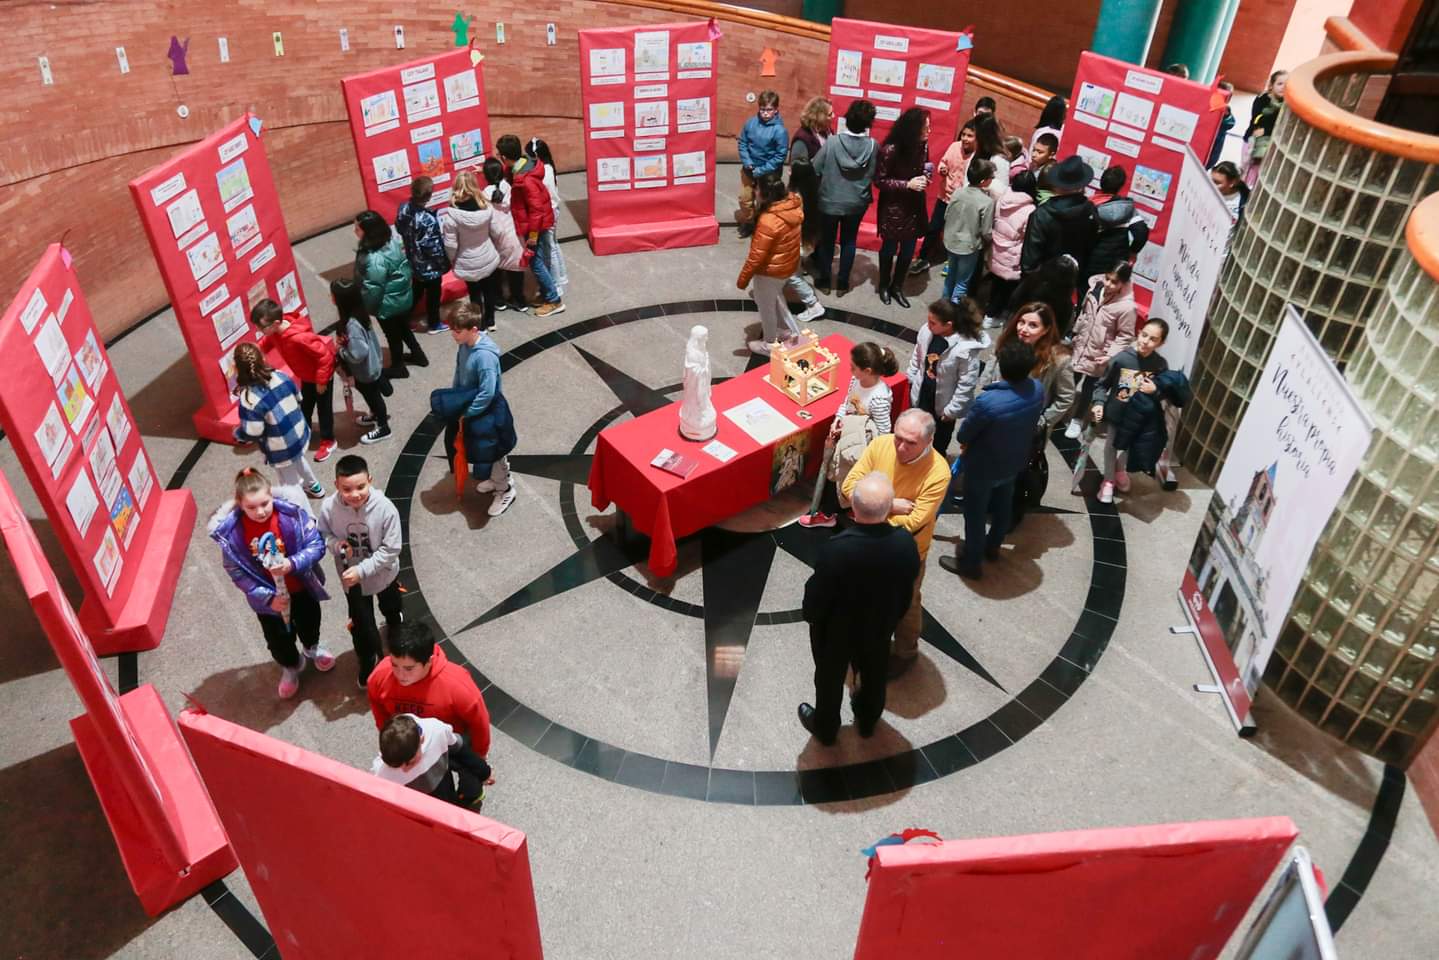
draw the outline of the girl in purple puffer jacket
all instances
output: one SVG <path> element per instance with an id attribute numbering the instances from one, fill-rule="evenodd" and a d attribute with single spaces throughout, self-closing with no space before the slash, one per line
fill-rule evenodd
<path id="1" fill-rule="evenodd" d="M 248 466 L 236 476 L 234 499 L 218 508 L 207 526 L 208 533 L 219 545 L 225 570 L 257 616 L 272 657 L 283 668 L 277 695 L 287 699 L 295 695 L 306 661 L 313 661 L 317 669 L 324 672 L 334 667 L 335 657 L 319 643 L 321 612 L 319 601 L 329 598 L 324 589 L 324 573 L 318 562 L 325 554 L 325 544 L 314 519 L 303 506 L 272 496 L 269 480 L 259 470 Z"/>

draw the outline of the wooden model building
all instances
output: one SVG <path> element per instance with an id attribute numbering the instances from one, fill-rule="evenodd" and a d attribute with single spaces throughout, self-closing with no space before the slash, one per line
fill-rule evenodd
<path id="1" fill-rule="evenodd" d="M 787 344 L 777 341 L 771 345 L 769 372 L 765 379 L 788 397 L 801 406 L 805 406 L 835 391 L 839 387 L 835 382 L 841 362 L 833 352 L 819 345 L 819 337 L 806 328 L 798 337 Z"/>

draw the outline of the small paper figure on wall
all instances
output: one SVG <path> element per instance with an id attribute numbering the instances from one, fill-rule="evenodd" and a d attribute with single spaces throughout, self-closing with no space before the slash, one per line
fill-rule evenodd
<path id="1" fill-rule="evenodd" d="M 547 45 L 552 46 L 556 45 L 557 41 L 557 36 L 556 25 L 553 23 L 547 23 L 546 30 Z"/>
<path id="2" fill-rule="evenodd" d="M 219 59 L 221 63 L 228 63 L 230 60 L 230 52 L 227 37 L 218 37 Z"/>
<path id="3" fill-rule="evenodd" d="M 189 71 L 186 63 L 189 41 L 188 37 L 183 43 L 173 34 L 170 39 L 170 44 L 166 55 L 172 61 L 172 75 L 188 75 Z"/>
<path id="4" fill-rule="evenodd" d="M 470 61 L 472 65 L 477 65 L 483 61 L 484 57 L 482 53 L 478 48 L 471 46 L 469 53 Z"/>
<path id="5" fill-rule="evenodd" d="M 130 73 L 130 68 L 126 52 L 123 46 L 115 47 L 120 72 L 122 75 Z"/>
<path id="6" fill-rule="evenodd" d="M 708 22 L 707 27 L 707 36 L 710 41 L 714 41 L 722 38 L 723 34 L 715 18 L 711 17 Z"/>
<path id="7" fill-rule="evenodd" d="M 760 59 L 760 76 L 765 77 L 771 77 L 776 76 L 776 64 L 779 54 L 774 50 L 767 47 L 762 53 Z"/>
<path id="8" fill-rule="evenodd" d="M 395 43 L 396 49 L 405 49 L 404 27 L 400 25 L 396 25 L 394 28 Z"/>
<path id="9" fill-rule="evenodd" d="M 451 26 L 454 35 L 456 47 L 466 47 L 469 43 L 469 29 L 470 21 L 466 19 L 462 13 L 457 12 Z"/>
<path id="10" fill-rule="evenodd" d="M 503 22 L 496 22 L 496 43 L 502 45 L 506 43 L 505 34 L 505 26 Z"/>
<path id="11" fill-rule="evenodd" d="M 272 39 L 274 47 L 275 57 L 284 57 L 284 44 L 281 32 L 276 31 L 272 33 Z"/>
<path id="12" fill-rule="evenodd" d="M 348 52 L 350 49 L 349 37 L 347 28 L 339 28 L 339 34 L 340 48 L 342 52 Z"/>

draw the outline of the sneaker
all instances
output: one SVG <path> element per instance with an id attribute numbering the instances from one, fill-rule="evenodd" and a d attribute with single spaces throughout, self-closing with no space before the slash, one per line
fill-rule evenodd
<path id="1" fill-rule="evenodd" d="M 315 453 L 314 458 L 315 462 L 324 462 L 330 458 L 337 446 L 336 442 L 330 438 L 322 441 Z"/>
<path id="2" fill-rule="evenodd" d="M 299 685 L 299 677 L 305 666 L 307 660 L 302 657 L 298 666 L 294 668 L 282 668 L 282 675 L 277 688 L 277 696 L 282 699 L 290 699 L 297 693 Z"/>
<path id="3" fill-rule="evenodd" d="M 363 426 L 374 426 L 378 423 L 373 413 L 358 413 L 356 420 L 358 425 Z"/>
<path id="4" fill-rule="evenodd" d="M 831 528 L 837 526 L 837 515 L 820 512 L 801 516 L 797 521 L 802 527 L 811 528 Z"/>
<path id="5" fill-rule="evenodd" d="M 1130 491 L 1131 483 L 1130 478 L 1126 470 L 1116 470 L 1114 481 L 1114 485 L 1117 490 L 1122 493 L 1126 493 Z"/>
<path id="6" fill-rule="evenodd" d="M 916 259 L 910 266 L 908 271 L 909 275 L 917 275 L 925 273 L 930 269 L 930 265 L 926 260 L 920 259 Z"/>
<path id="7" fill-rule="evenodd" d="M 1112 504 L 1114 499 L 1115 485 L 1113 482 L 1106 480 L 1101 483 L 1098 495 L 1099 502 L 1105 504 Z"/>
<path id="8" fill-rule="evenodd" d="M 442 321 L 428 329 L 427 333 L 430 335 L 434 335 L 449 332 L 450 326 Z"/>
<path id="9" fill-rule="evenodd" d="M 562 301 L 558 301 L 551 303 L 544 303 L 534 308 L 533 313 L 538 318 L 544 318 L 553 315 L 565 312 L 566 307 Z"/>
<path id="10" fill-rule="evenodd" d="M 383 426 L 376 424 L 373 429 L 366 433 L 360 438 L 360 442 L 367 445 L 381 442 L 391 437 L 392 433 L 391 429 L 387 426 Z"/>
<path id="11" fill-rule="evenodd" d="M 1077 439 L 1081 436 L 1082 430 L 1082 426 L 1078 419 L 1071 419 L 1064 432 L 1064 436 L 1069 439 Z"/>
<path id="12" fill-rule="evenodd" d="M 304 654 L 307 659 L 313 662 L 317 670 L 325 673 L 334 667 L 336 660 L 333 654 L 322 646 L 316 645 L 304 649 Z"/>
<path id="13" fill-rule="evenodd" d="M 307 496 L 312 499 L 323 499 L 326 495 L 323 486 L 317 481 L 304 489 Z"/>
<path id="14" fill-rule="evenodd" d="M 498 311 L 502 311 L 510 309 L 510 305 L 506 301 L 501 301 L 496 304 L 494 309 Z"/>
<path id="15" fill-rule="evenodd" d="M 941 277 L 948 277 L 949 273 L 949 264 L 946 262 L 941 269 Z"/>
<path id="16" fill-rule="evenodd" d="M 516 499 L 517 491 L 512 484 L 504 490 L 498 492 L 487 512 L 490 517 L 498 517 L 504 513 Z"/>
<path id="17" fill-rule="evenodd" d="M 799 313 L 797 316 L 797 320 L 802 323 L 807 323 L 824 317 L 825 313 L 825 308 L 821 303 L 817 302 Z"/>
<path id="18" fill-rule="evenodd" d="M 525 313 L 529 311 L 529 305 L 523 302 L 516 301 L 509 304 L 509 309 L 522 313 Z"/>
<path id="19" fill-rule="evenodd" d="M 477 483 L 476 488 L 477 493 L 484 494 L 495 493 L 498 487 L 493 480 L 485 480 Z"/>

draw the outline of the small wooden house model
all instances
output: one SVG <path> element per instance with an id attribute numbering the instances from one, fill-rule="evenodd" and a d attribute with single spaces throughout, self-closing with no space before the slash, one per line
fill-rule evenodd
<path id="1" fill-rule="evenodd" d="M 840 360 L 833 352 L 819 345 L 819 337 L 808 329 L 802 331 L 797 339 L 786 343 L 778 341 L 771 344 L 770 367 L 766 380 L 800 406 L 805 406 L 835 391 L 840 386 L 835 383 L 840 367 Z"/>

